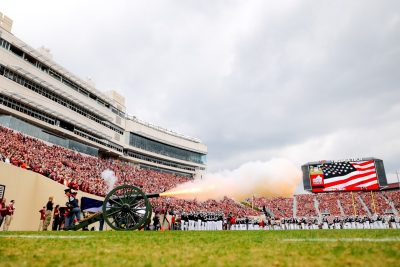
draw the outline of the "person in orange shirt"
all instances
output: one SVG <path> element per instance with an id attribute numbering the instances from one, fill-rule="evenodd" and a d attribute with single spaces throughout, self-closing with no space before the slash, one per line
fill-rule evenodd
<path id="1" fill-rule="evenodd" d="M 21 162 L 23 163 L 19 166 L 24 169 L 29 169 L 29 167 L 26 162 Z"/>

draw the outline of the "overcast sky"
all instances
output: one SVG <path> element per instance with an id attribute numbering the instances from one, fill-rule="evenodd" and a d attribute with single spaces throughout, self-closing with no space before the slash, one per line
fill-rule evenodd
<path id="1" fill-rule="evenodd" d="M 55 61 L 82 78 L 91 77 L 99 90 L 114 89 L 126 97 L 128 113 L 147 121 L 181 133 L 200 138 L 208 147 L 208 165 L 211 172 L 235 168 L 249 161 L 268 161 L 276 157 L 288 159 L 299 166 L 310 161 L 372 156 L 383 159 L 389 177 L 395 177 L 394 173 L 400 166 L 400 1 L 223 1 L 103 1 L 97 0 L 37 1 L 0 0 L 0 10 L 14 20 L 13 33 L 34 48 L 44 45 L 51 49 Z"/>

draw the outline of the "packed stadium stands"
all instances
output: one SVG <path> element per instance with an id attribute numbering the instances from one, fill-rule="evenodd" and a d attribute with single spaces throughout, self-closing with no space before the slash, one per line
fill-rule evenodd
<path id="1" fill-rule="evenodd" d="M 315 208 L 314 203 L 314 195 L 309 195 L 303 194 L 305 195 L 298 195 L 296 196 L 297 204 L 297 210 L 296 217 L 311 217 L 318 216 L 318 214 Z"/>
<path id="2" fill-rule="evenodd" d="M 101 173 L 107 169 L 112 170 L 117 178 L 116 186 L 124 184 L 134 185 L 139 187 L 145 192 L 163 192 L 174 187 L 179 184 L 189 181 L 191 178 L 150 170 L 143 170 L 123 161 L 112 159 L 104 159 L 96 157 L 84 155 L 55 145 L 49 144 L 37 139 L 29 137 L 9 129 L 0 126 L 0 157 L 2 161 L 9 162 L 14 165 L 37 172 L 53 180 L 62 184 L 76 183 L 79 190 L 100 196 L 104 196 L 107 192 L 107 186 L 105 182 L 101 177 Z M 220 201 L 211 200 L 204 202 L 181 200 L 173 198 L 152 200 L 153 204 L 156 209 L 160 209 L 167 206 L 171 209 L 181 212 L 222 211 L 227 215 L 230 211 L 237 216 L 255 216 L 259 214 L 256 211 L 250 208 L 240 204 L 229 198 L 225 198 Z"/>
<path id="3" fill-rule="evenodd" d="M 276 198 L 255 197 L 252 199 L 247 199 L 248 202 L 254 201 L 254 206 L 259 208 L 260 210 L 264 205 L 265 207 L 267 212 L 270 213 L 271 217 L 282 218 L 286 218 L 293 217 L 293 198 L 276 197 Z"/>
<path id="4" fill-rule="evenodd" d="M 223 199 L 219 201 L 210 199 L 206 201 L 202 202 L 195 200 L 190 201 L 173 198 L 165 198 L 151 199 L 152 206 L 156 210 L 161 210 L 165 208 L 172 210 L 178 214 L 187 213 L 217 212 L 223 212 L 226 217 L 231 212 L 235 217 L 239 217 L 241 218 L 251 216 L 256 216 L 260 215 L 260 213 L 249 207 L 243 205 L 239 203 L 228 197 L 224 197 Z"/>
<path id="5" fill-rule="evenodd" d="M 342 215 L 337 199 L 336 193 L 326 193 L 322 194 L 316 194 L 316 197 L 319 204 L 319 209 L 322 214 L 329 214 L 333 216 L 340 216 Z"/>
<path id="6" fill-rule="evenodd" d="M 369 211 L 373 214 L 383 214 L 388 213 L 391 209 L 390 205 L 389 204 L 385 199 L 383 195 L 384 194 L 374 194 L 370 192 L 358 192 L 357 194 L 363 201 L 367 207 Z"/>
<path id="7" fill-rule="evenodd" d="M 400 207 L 400 192 L 398 191 L 387 192 L 383 191 L 378 191 L 374 192 L 334 192 L 315 194 L 304 194 L 296 195 L 295 197 L 297 201 L 296 208 L 297 210 L 296 217 L 300 218 L 305 217 L 315 217 L 319 215 L 315 207 L 314 198 L 315 196 L 321 216 L 339 216 L 343 217 L 356 216 L 372 216 L 376 214 L 380 215 L 391 214 L 396 214 Z M 289 218 L 293 217 L 292 212 L 281 212 L 282 210 L 291 211 L 293 208 L 293 198 L 272 198 L 268 199 L 264 197 L 255 197 L 253 201 L 252 197 L 246 200 L 250 203 L 253 202 L 256 207 L 260 209 L 264 207 L 269 211 L 271 211 L 273 216 L 279 218 Z M 395 209 L 394 211 L 389 203 L 393 203 Z"/>
<path id="8" fill-rule="evenodd" d="M 392 191 L 390 192 L 383 192 L 383 196 L 387 198 L 389 201 L 389 203 L 392 203 L 395 209 L 398 211 L 400 210 L 400 191 Z"/>
<path id="9" fill-rule="evenodd" d="M 7 159 L 14 165 L 37 172 L 58 182 L 64 184 L 71 182 L 73 179 L 78 185 L 80 190 L 97 195 L 102 196 L 106 194 L 107 187 L 104 181 L 101 177 L 101 173 L 107 169 L 112 170 L 118 178 L 117 185 L 126 183 L 141 187 L 145 192 L 164 191 L 173 187 L 177 184 L 188 181 L 187 177 L 176 176 L 171 174 L 158 172 L 151 170 L 139 170 L 127 163 L 119 160 L 105 159 L 85 155 L 57 146 L 45 143 L 37 139 L 29 137 L 0 126 L 0 140 L 1 144 L 0 153 L 5 160 Z"/>
<path id="10" fill-rule="evenodd" d="M 116 185 L 127 184 L 138 186 L 145 192 L 162 192 L 172 188 L 181 183 L 188 182 L 190 178 L 160 172 L 152 170 L 142 170 L 131 164 L 117 159 L 95 157 L 86 155 L 39 140 L 0 126 L 0 160 L 41 174 L 59 183 L 65 184 L 76 183 L 79 190 L 101 196 L 105 195 L 108 189 L 105 182 L 101 177 L 101 173 L 107 169 L 113 170 L 117 179 Z M 155 199 L 151 199 L 154 210 L 161 210 L 165 209 L 172 210 L 178 214 L 186 213 L 223 212 L 226 217 L 230 213 L 237 218 L 261 215 L 264 208 L 269 217 L 282 218 L 315 218 L 319 216 L 327 216 L 328 220 L 333 220 L 334 216 L 348 217 L 353 216 L 366 216 L 392 214 L 396 214 L 400 207 L 400 191 L 384 192 L 377 192 L 334 192 L 319 194 L 302 194 L 289 198 L 277 197 L 273 198 L 257 197 L 247 199 L 248 205 L 243 205 L 227 197 L 219 201 L 215 200 L 208 200 L 204 202 L 193 200 L 182 200 L 171 197 Z M 258 207 L 258 211 L 249 206 Z M 296 216 L 292 215 L 296 209 Z"/>

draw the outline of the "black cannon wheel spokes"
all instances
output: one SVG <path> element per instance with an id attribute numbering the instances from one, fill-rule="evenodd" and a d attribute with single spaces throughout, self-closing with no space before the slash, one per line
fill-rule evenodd
<path id="1" fill-rule="evenodd" d="M 151 215 L 151 204 L 146 196 L 139 188 L 128 185 L 124 185 L 114 188 L 106 197 L 103 204 L 103 216 L 106 223 L 114 230 L 133 230 L 138 229 L 145 225 Z"/>

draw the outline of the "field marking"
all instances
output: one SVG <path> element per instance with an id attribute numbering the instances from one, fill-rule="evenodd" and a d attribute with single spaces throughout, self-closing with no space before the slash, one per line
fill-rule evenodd
<path id="1" fill-rule="evenodd" d="M 400 238 L 312 238 L 308 239 L 304 238 L 300 238 L 298 239 L 283 239 L 280 241 L 289 242 L 400 242 Z"/>
<path id="2" fill-rule="evenodd" d="M 32 238 L 41 239 L 39 238 L 48 239 L 81 239 L 88 238 L 88 236 L 67 236 L 49 235 L 0 235 L 0 238 Z"/>

